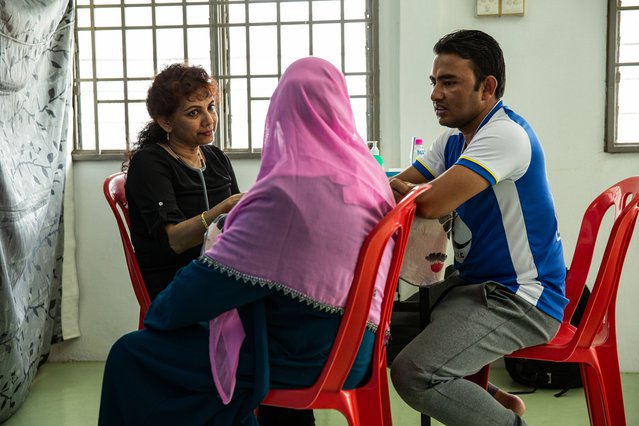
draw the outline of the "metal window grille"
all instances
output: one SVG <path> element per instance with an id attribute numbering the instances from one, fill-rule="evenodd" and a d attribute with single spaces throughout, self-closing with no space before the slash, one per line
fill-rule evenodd
<path id="1" fill-rule="evenodd" d="M 258 157 L 261 150 L 264 121 L 270 97 L 282 73 L 291 62 L 303 56 L 319 56 L 330 61 L 345 74 L 358 129 L 364 139 L 378 139 L 378 102 L 377 16 L 378 0 L 76 0 L 76 55 L 74 74 L 75 142 L 74 159 L 121 159 L 124 151 L 132 147 L 142 126 L 149 120 L 144 101 L 153 76 L 168 64 L 185 61 L 205 68 L 218 80 L 221 98 L 220 119 L 215 141 L 232 157 Z"/>
<path id="2" fill-rule="evenodd" d="M 608 46 L 606 96 L 606 117 L 605 148 L 606 152 L 639 152 L 639 0 L 608 0 Z"/>

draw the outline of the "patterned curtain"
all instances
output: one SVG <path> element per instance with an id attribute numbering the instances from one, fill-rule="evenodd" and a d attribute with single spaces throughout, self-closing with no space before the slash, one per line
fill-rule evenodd
<path id="1" fill-rule="evenodd" d="M 26 396 L 38 367 L 46 360 L 52 343 L 61 339 L 60 321 L 63 238 L 62 204 L 64 192 L 66 161 L 71 142 L 68 138 L 72 98 L 71 83 L 73 52 L 73 29 L 74 11 L 73 0 L 0 0 L 0 423 L 16 411 Z"/>

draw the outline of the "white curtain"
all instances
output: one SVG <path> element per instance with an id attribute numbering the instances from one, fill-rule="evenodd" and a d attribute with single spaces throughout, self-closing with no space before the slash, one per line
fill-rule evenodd
<path id="1" fill-rule="evenodd" d="M 68 340 L 80 336 L 79 317 L 79 288 L 77 276 L 76 259 L 75 218 L 75 206 L 73 178 L 73 171 L 71 157 L 71 149 L 69 146 L 66 164 L 67 168 L 64 192 L 63 210 L 64 226 L 64 252 L 62 270 L 62 283 L 61 320 L 62 340 Z M 72 135 L 69 131 L 69 141 L 71 141 Z"/>
<path id="2" fill-rule="evenodd" d="M 63 203 L 68 154 L 72 144 L 69 133 L 72 99 L 71 81 L 73 58 L 73 27 L 74 11 L 73 0 L 0 0 L 0 390 L 0 423 L 16 411 L 26 396 L 38 368 L 47 358 L 51 343 L 62 339 L 61 319 L 64 234 Z"/>

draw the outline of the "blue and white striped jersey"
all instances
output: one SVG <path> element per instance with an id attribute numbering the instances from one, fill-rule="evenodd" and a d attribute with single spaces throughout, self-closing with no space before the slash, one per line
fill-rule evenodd
<path id="1" fill-rule="evenodd" d="M 457 208 L 453 225 L 453 245 L 455 256 L 455 266 L 462 278 L 475 283 L 494 281 L 502 284 L 549 315 L 561 321 L 564 308 L 568 301 L 565 297 L 565 265 L 554 205 L 546 174 L 544 155 L 541 145 L 534 131 L 525 120 L 499 101 L 483 121 L 465 150 L 463 135 L 458 129 L 451 129 L 438 137 L 427 152 L 413 164 L 428 180 L 432 180 L 454 165 L 467 167 L 487 180 L 490 186 Z"/>

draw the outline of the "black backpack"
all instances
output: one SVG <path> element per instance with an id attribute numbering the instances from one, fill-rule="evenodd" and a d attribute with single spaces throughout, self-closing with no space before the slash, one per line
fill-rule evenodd
<path id="1" fill-rule="evenodd" d="M 532 388 L 531 390 L 525 391 L 510 392 L 516 394 L 534 393 L 537 388 L 554 389 L 561 389 L 561 391 L 554 396 L 559 397 L 572 388 L 577 388 L 582 386 L 579 364 L 570 362 L 557 362 L 534 360 L 519 358 L 511 358 L 505 357 L 504 360 L 506 369 L 513 380 Z M 590 294 L 589 288 L 585 286 L 570 323 L 575 327 L 578 326 L 588 301 Z"/>

